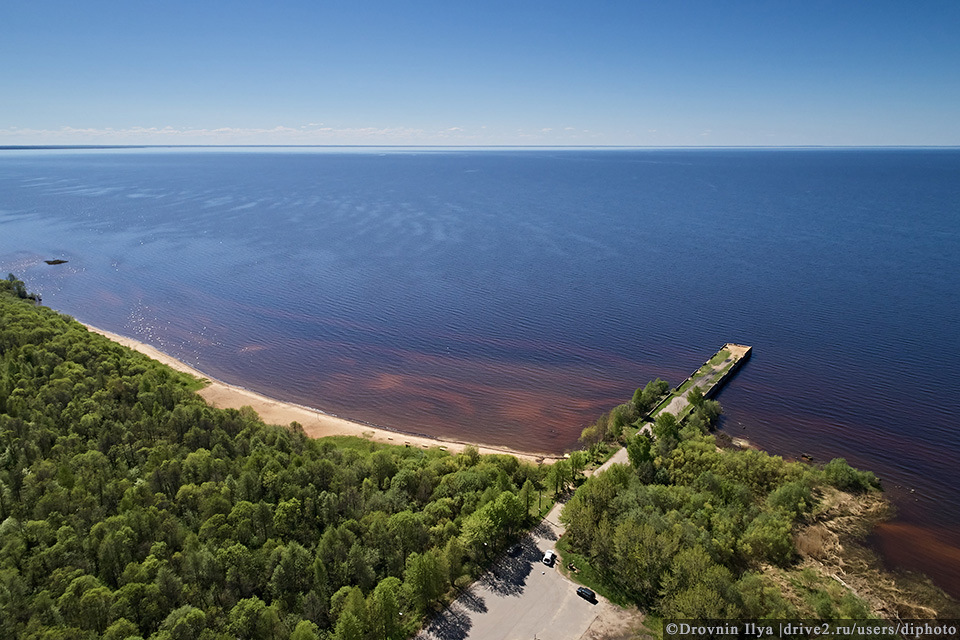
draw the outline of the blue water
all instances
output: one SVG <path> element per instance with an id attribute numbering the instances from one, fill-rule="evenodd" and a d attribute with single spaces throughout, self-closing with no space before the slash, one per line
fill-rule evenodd
<path id="1" fill-rule="evenodd" d="M 960 150 L 517 150 L 513 149 L 169 150 L 0 150 L 0 271 L 14 271 L 51 306 L 89 323 L 153 343 L 216 377 L 298 403 L 404 430 L 553 453 L 572 448 L 582 427 L 655 375 L 677 383 L 727 340 L 752 344 L 755 356 L 722 394 L 726 430 L 784 456 L 844 457 L 881 475 L 905 520 L 960 548 L 960 496 L 953 486 L 960 449 L 960 408 L 955 375 L 960 340 Z M 960 566 L 954 579 L 937 578 L 960 591 Z M 57 267 L 42 262 L 54 257 L 70 261 Z"/>

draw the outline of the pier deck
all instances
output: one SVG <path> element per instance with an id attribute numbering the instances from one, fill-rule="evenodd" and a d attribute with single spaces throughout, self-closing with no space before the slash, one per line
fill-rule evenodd
<path id="1" fill-rule="evenodd" d="M 699 369 L 678 385 L 644 418 L 640 431 L 651 435 L 653 422 L 660 413 L 665 412 L 673 413 L 681 421 L 689 411 L 688 393 L 695 386 L 700 387 L 706 397 L 712 398 L 751 355 L 753 347 L 732 343 L 727 343 L 702 365 Z M 627 450 L 624 446 L 592 473 L 600 473 L 614 464 L 626 464 L 628 460 Z"/>
<path id="2" fill-rule="evenodd" d="M 699 387 L 706 398 L 712 398 L 750 355 L 753 347 L 728 342 L 709 359 L 695 372 L 675 388 L 649 415 L 648 420 L 652 421 L 662 412 L 672 413 L 679 419 L 685 417 L 685 410 L 689 407 L 688 394 L 693 387 Z"/>

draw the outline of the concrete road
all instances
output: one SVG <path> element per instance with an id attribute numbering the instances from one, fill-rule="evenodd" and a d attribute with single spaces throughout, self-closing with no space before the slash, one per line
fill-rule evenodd
<path id="1" fill-rule="evenodd" d="M 629 464 L 629 458 L 626 447 L 622 447 L 609 459 L 603 464 L 595 470 L 589 475 L 595 475 L 604 472 L 614 464 Z M 644 428 L 649 430 L 649 426 Z"/>
<path id="2" fill-rule="evenodd" d="M 544 552 L 553 548 L 562 529 L 557 518 L 562 505 L 557 505 L 540 525 L 521 542 L 519 554 L 502 557 L 487 574 L 475 583 L 446 610 L 434 618 L 418 636 L 418 640 L 531 640 L 579 640 L 601 611 L 613 606 L 598 597 L 599 602 L 591 603 L 576 595 L 577 585 L 562 576 L 556 567 L 548 567 L 541 562 Z"/>

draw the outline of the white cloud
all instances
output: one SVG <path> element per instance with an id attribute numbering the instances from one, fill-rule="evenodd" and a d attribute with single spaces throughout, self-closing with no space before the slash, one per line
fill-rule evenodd
<path id="1" fill-rule="evenodd" d="M 292 127 L 281 125 L 269 127 L 220 127 L 214 128 L 165 126 L 161 127 L 136 126 L 122 129 L 66 126 L 55 129 L 22 128 L 12 127 L 0 129 L 0 144 L 15 145 L 50 145 L 91 144 L 95 145 L 128 144 L 292 144 L 296 145 L 325 144 L 428 144 L 433 141 L 468 138 L 460 126 L 438 131 L 407 127 L 324 127 L 318 122 L 304 126 Z"/>

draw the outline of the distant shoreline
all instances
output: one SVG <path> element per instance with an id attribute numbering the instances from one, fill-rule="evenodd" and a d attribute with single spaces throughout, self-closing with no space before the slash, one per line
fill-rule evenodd
<path id="1" fill-rule="evenodd" d="M 813 144 L 801 145 L 595 145 L 523 145 L 517 144 L 483 145 L 401 144 L 196 144 L 177 144 L 145 143 L 141 144 L 107 144 L 103 145 L 79 144 L 43 145 L 38 144 L 0 145 L 0 151 L 35 150 L 88 150 L 143 149 L 256 149 L 286 148 L 329 149 L 442 149 L 463 150 L 506 149 L 594 150 L 614 149 L 633 150 L 849 150 L 960 150 L 960 145 L 823 145 Z"/>
<path id="2" fill-rule="evenodd" d="M 459 453 L 469 446 L 475 446 L 481 454 L 507 454 L 534 463 L 559 460 L 560 456 L 519 451 L 503 447 L 496 447 L 460 441 L 435 438 L 395 431 L 336 416 L 309 407 L 275 399 L 247 389 L 218 380 L 172 356 L 150 345 L 129 337 L 107 331 L 85 323 L 81 323 L 90 331 L 104 336 L 117 343 L 137 351 L 176 370 L 192 375 L 210 383 L 197 392 L 207 403 L 216 408 L 225 409 L 239 409 L 245 406 L 253 408 L 265 423 L 287 426 L 293 421 L 301 424 L 306 434 L 313 438 L 332 436 L 355 436 L 386 444 L 412 446 L 422 448 L 440 447 L 452 453 Z"/>

